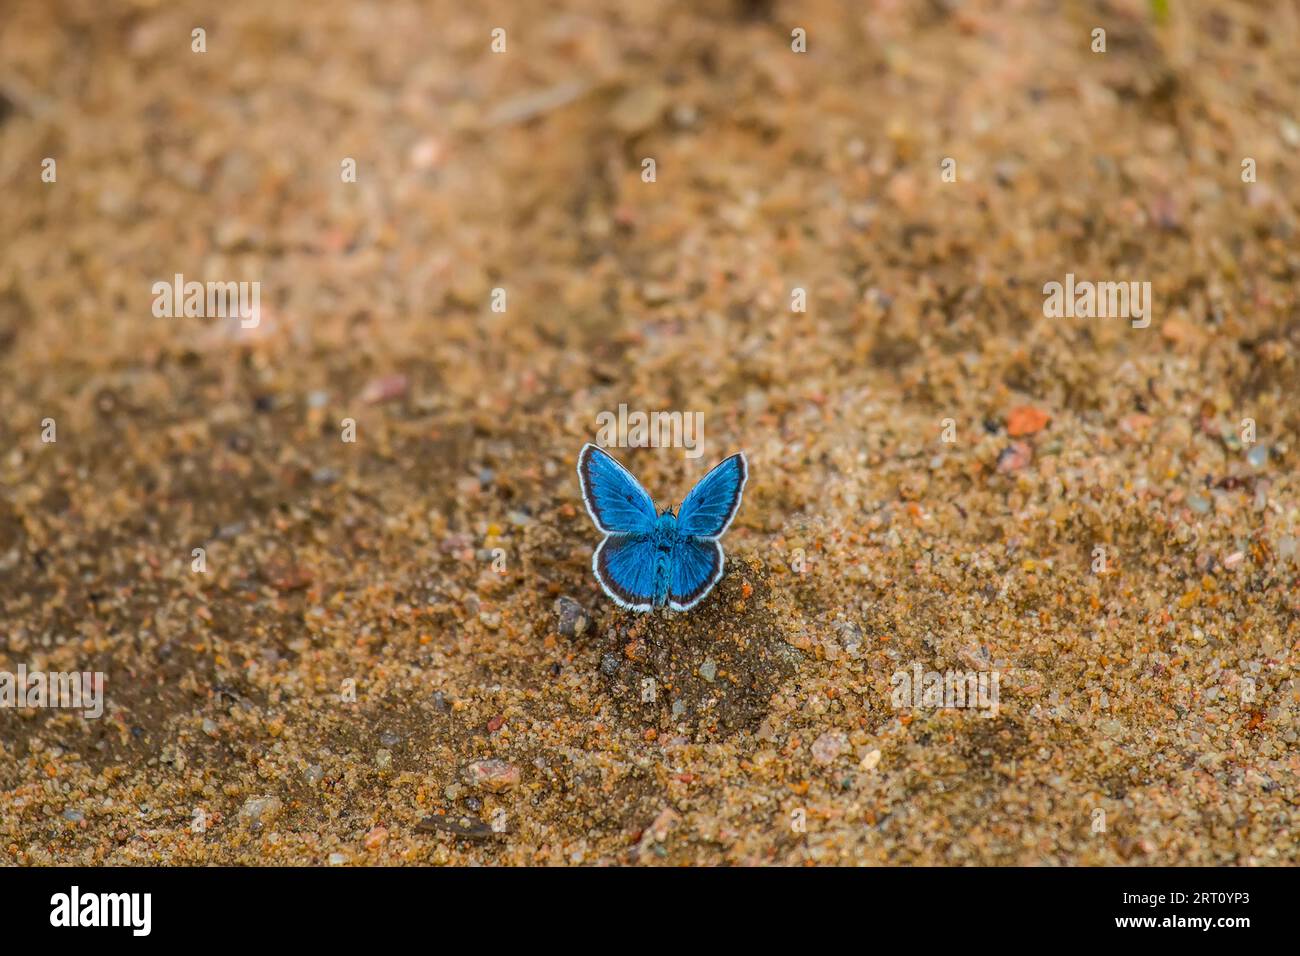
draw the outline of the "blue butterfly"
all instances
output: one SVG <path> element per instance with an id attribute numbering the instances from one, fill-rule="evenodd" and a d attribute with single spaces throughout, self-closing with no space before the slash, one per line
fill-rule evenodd
<path id="1" fill-rule="evenodd" d="M 666 606 L 682 612 L 693 607 L 707 595 L 723 574 L 724 556 L 719 540 L 736 514 L 749 471 L 744 453 L 735 454 L 714 467 L 686 496 L 675 515 L 670 507 L 657 515 L 653 500 L 630 472 L 600 448 L 588 442 L 579 454 L 577 466 L 584 502 L 594 523 L 606 536 L 593 554 L 592 569 L 605 592 L 621 607 L 640 612 Z"/>

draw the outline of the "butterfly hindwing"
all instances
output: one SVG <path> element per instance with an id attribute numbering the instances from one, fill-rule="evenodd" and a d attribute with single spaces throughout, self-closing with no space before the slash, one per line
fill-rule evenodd
<path id="1" fill-rule="evenodd" d="M 608 534 L 646 534 L 655 530 L 656 514 L 653 500 L 626 468 L 594 444 L 586 444 L 579 455 L 577 469 L 583 496 L 588 512 L 599 529 Z"/>
<path id="2" fill-rule="evenodd" d="M 743 453 L 738 453 L 720 463 L 695 485 L 683 501 L 678 513 L 677 528 L 681 535 L 705 538 L 717 538 L 724 533 L 738 509 L 748 472 L 747 462 Z"/>
<path id="3" fill-rule="evenodd" d="M 657 552 L 654 539 L 635 535 L 614 533 L 607 536 L 596 549 L 592 564 L 596 576 L 604 591 L 620 606 L 638 611 L 650 610 L 653 606 Z"/>
<path id="4" fill-rule="evenodd" d="M 669 604 L 675 610 L 682 611 L 687 610 L 703 599 L 722 576 L 723 568 L 723 551 L 717 540 L 712 538 L 682 538 L 673 551 L 673 560 L 669 575 Z"/>

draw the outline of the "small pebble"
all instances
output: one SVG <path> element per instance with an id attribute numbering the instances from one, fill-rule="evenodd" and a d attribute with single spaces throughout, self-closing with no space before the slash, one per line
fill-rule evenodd
<path id="1" fill-rule="evenodd" d="M 572 638 L 580 637 L 587 629 L 591 622 L 591 618 L 585 607 L 575 600 L 565 595 L 556 600 L 554 607 L 557 618 L 557 629 L 561 636 Z"/>
<path id="2" fill-rule="evenodd" d="M 407 393 L 409 383 L 406 375 L 394 374 L 374 379 L 367 383 L 360 396 L 360 401 L 365 404 L 377 404 L 402 397 Z"/>
<path id="3" fill-rule="evenodd" d="M 1025 468 L 1032 462 L 1033 454 L 1032 448 L 1026 442 L 1016 441 L 1004 448 L 1000 453 L 997 460 L 997 467 L 998 471 L 1005 474 L 1019 471 Z"/>
<path id="4" fill-rule="evenodd" d="M 490 759 L 473 762 L 466 766 L 463 775 L 464 782 L 473 787 L 495 793 L 505 792 L 519 784 L 521 777 L 519 768 L 505 761 L 498 759 Z"/>
<path id="5" fill-rule="evenodd" d="M 280 797 L 273 796 L 256 796 L 247 798 L 237 816 L 250 827 L 257 829 L 274 820 L 281 812 L 283 805 Z"/>
<path id="6" fill-rule="evenodd" d="M 1034 434 L 1043 429 L 1050 419 L 1048 413 L 1032 406 L 1021 406 L 1012 409 L 1007 416 L 1007 434 L 1012 437 L 1020 437 Z"/>
<path id="7" fill-rule="evenodd" d="M 614 127 L 620 132 L 626 135 L 634 135 L 645 131 L 655 124 L 669 103 L 668 93 L 663 87 L 652 84 L 634 84 L 614 104 L 610 114 L 610 119 Z"/>
<path id="8" fill-rule="evenodd" d="M 811 750 L 814 761 L 819 764 L 826 765 L 833 763 L 838 757 L 847 745 L 847 739 L 844 734 L 837 731 L 828 731 L 819 736 L 813 743 Z"/>

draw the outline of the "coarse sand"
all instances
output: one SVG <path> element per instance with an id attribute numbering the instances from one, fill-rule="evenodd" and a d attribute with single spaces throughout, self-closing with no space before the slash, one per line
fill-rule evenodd
<path id="1" fill-rule="evenodd" d="M 0 43 L 0 671 L 102 672 L 104 716 L 47 708 L 0 708 L 0 862 L 8 864 L 1296 864 L 1300 346 L 1300 15 L 1295 4 L 892 2 L 354 2 L 10 0 Z M 744 449 L 752 469 L 719 586 L 690 614 L 634 615 L 612 606 L 589 568 L 599 535 L 582 507 L 573 461 L 603 412 L 627 408 L 704 414 L 702 457 L 680 448 L 610 448 L 666 506 L 724 456 Z M 259 322 L 153 314 L 155 282 L 259 281 Z M 1044 284 L 1075 281 L 1151 283 L 1150 319 L 1044 315 Z M 897 696 L 900 673 L 997 677 L 997 705 L 957 708 Z"/>

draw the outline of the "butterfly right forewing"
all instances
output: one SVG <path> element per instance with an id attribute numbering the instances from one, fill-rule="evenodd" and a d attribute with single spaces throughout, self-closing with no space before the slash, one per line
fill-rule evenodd
<path id="1" fill-rule="evenodd" d="M 738 453 L 718 464 L 695 485 L 683 501 L 678 513 L 677 529 L 682 535 L 706 538 L 718 538 L 725 532 L 738 509 L 748 474 L 747 461 L 743 453 Z"/>

